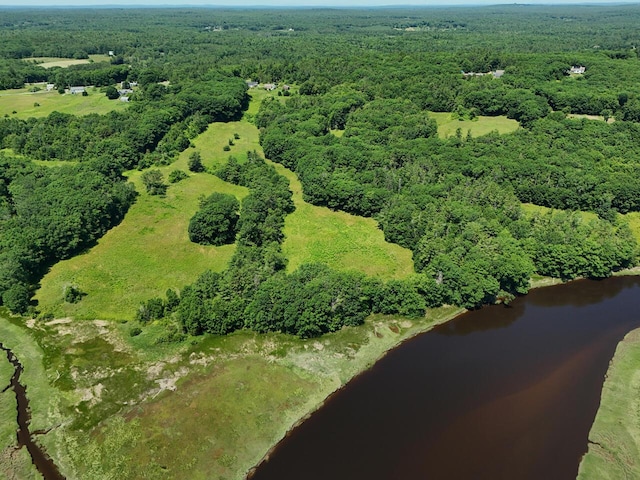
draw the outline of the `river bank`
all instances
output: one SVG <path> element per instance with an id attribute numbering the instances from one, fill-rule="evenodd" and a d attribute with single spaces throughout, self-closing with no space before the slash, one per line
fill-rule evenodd
<path id="1" fill-rule="evenodd" d="M 316 339 L 304 340 L 278 334 L 259 335 L 244 331 L 225 337 L 205 337 L 198 342 L 152 350 L 141 355 L 152 341 L 151 330 L 135 338 L 128 337 L 128 325 L 111 322 L 88 322 L 59 319 L 45 323 L 29 321 L 20 327 L 15 319 L 0 331 L 25 364 L 25 375 L 33 408 L 35 428 L 63 425 L 40 438 L 68 478 L 101 478 L 114 473 L 121 478 L 142 478 L 151 474 L 156 478 L 179 478 L 185 474 L 193 478 L 241 478 L 266 457 L 288 432 L 324 404 L 329 397 L 404 341 L 458 316 L 463 310 L 450 307 L 429 311 L 426 317 L 419 319 L 379 316 L 371 316 L 363 326 L 345 329 Z M 80 417 L 92 419 L 83 432 L 71 428 Z M 539 287 L 556 281 L 538 278 L 531 286 Z M 604 478 L 585 471 L 582 478 Z M 48 340 L 39 346 L 33 339 L 38 336 Z M 109 439 L 123 440 L 114 447 Z M 82 469 L 92 464 L 92 471 Z"/>
<path id="2" fill-rule="evenodd" d="M 602 480 L 608 479 L 613 480 L 619 479 L 640 478 L 640 417 L 638 413 L 640 404 L 640 328 L 628 333 L 618 346 L 608 369 L 602 392 L 600 406 L 589 435 L 588 451 L 581 461 L 578 479 L 583 480 L 597 479 Z"/>

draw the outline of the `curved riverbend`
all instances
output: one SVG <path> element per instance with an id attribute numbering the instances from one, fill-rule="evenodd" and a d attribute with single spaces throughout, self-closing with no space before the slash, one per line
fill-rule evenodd
<path id="1" fill-rule="evenodd" d="M 252 479 L 415 479 L 434 478 L 461 479 L 575 479 L 582 454 L 586 453 L 589 430 L 597 410 L 604 377 L 616 346 L 626 333 L 640 325 L 640 277 L 617 277 L 598 282 L 585 280 L 538 290 L 514 301 L 509 307 L 491 306 L 459 317 L 403 344 L 328 400 L 324 406 L 281 442 L 268 461 L 261 463 Z"/>
<path id="2" fill-rule="evenodd" d="M 0 343 L 0 350 L 5 351 L 8 360 L 14 368 L 14 373 L 11 378 L 10 383 L 5 390 L 13 389 L 16 397 L 17 405 L 17 422 L 18 426 L 17 435 L 17 448 L 26 447 L 32 459 L 32 461 L 45 480 L 64 480 L 65 477 L 60 473 L 55 464 L 48 456 L 42 447 L 36 444 L 30 431 L 29 426 L 31 417 L 29 407 L 29 401 L 26 395 L 26 387 L 20 381 L 20 377 L 23 370 L 23 366 L 15 355 L 11 350 Z"/>

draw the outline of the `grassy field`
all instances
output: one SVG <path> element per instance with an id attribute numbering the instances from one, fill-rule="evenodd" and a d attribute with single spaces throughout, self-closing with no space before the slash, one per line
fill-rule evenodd
<path id="1" fill-rule="evenodd" d="M 398 245 L 386 242 L 383 234 L 375 220 L 311 205 L 305 202 L 302 197 L 302 187 L 296 175 L 281 165 L 275 165 L 278 172 L 289 179 L 296 210 L 285 219 L 283 252 L 289 260 L 288 270 L 293 271 L 303 263 L 318 262 L 325 263 L 339 270 L 356 270 L 371 276 L 376 276 L 386 279 L 403 277 L 413 272 L 412 252 Z"/>
<path id="2" fill-rule="evenodd" d="M 241 198 L 247 194 L 246 189 L 229 184 L 209 174 L 191 174 L 189 178 L 170 186 L 165 197 L 147 195 L 140 181 L 141 172 L 135 171 L 130 174 L 130 179 L 141 193 L 121 224 L 109 231 L 96 245 L 86 253 L 56 264 L 41 282 L 41 287 L 36 296 L 41 309 L 52 312 L 57 316 L 70 316 L 88 319 L 114 319 L 131 318 L 140 302 L 154 296 L 163 295 L 168 288 L 180 288 L 193 281 L 206 269 L 222 271 L 236 248 L 232 245 L 216 247 L 198 245 L 189 241 L 187 229 L 189 220 L 197 210 L 200 196 L 216 192 L 228 193 Z M 78 304 L 63 303 L 63 290 L 70 285 L 75 285 L 87 294 Z M 161 169 L 166 178 L 173 169 L 187 170 L 186 164 L 190 151 L 184 151 L 177 162 Z M 209 135 L 215 135 L 216 129 L 212 127 Z M 200 145 L 196 139 L 196 149 Z"/>
<path id="3" fill-rule="evenodd" d="M 522 203 L 521 206 L 524 212 L 529 215 L 533 215 L 537 213 L 546 213 L 553 210 L 553 209 L 546 207 L 533 204 L 529 203 Z M 580 211 L 579 213 L 583 220 L 587 222 L 598 218 L 597 214 L 592 212 Z"/>
<path id="4" fill-rule="evenodd" d="M 92 63 L 109 62 L 111 58 L 107 55 L 89 55 L 89 59 L 74 59 L 58 57 L 36 57 L 25 59 L 28 62 L 35 63 L 44 68 L 60 67 L 65 68 L 74 65 L 78 65 Z"/>
<path id="5" fill-rule="evenodd" d="M 192 281 L 207 268 L 219 271 L 225 269 L 235 246 L 206 247 L 190 243 L 187 234 L 188 221 L 197 209 L 199 197 L 216 191 L 233 194 L 240 198 L 247 194 L 246 189 L 223 182 L 212 174 L 192 174 L 188 179 L 169 187 L 166 197 L 152 197 L 142 192 L 121 224 L 110 231 L 88 252 L 55 265 L 43 279 L 36 297 L 42 310 L 51 312 L 55 315 L 89 319 L 122 319 L 131 318 L 140 302 L 154 296 L 163 295 L 167 288 L 181 288 Z M 288 237 L 283 248 L 290 261 L 290 269 L 304 262 L 323 261 L 343 269 L 355 269 L 385 278 L 397 277 L 413 271 L 411 252 L 396 245 L 387 243 L 374 221 L 310 205 L 302 201 L 300 185 L 293 173 L 283 168 L 277 168 L 292 181 L 297 210 L 286 219 L 285 233 Z M 231 154 L 243 159 L 249 149 L 261 151 L 256 127 L 247 121 L 213 124 L 194 141 L 195 149 L 200 152 L 205 166 L 211 168 L 224 162 Z M 75 285 L 88 295 L 74 305 L 63 302 L 63 290 L 70 285 Z M 188 148 L 173 165 L 161 169 L 166 176 L 175 168 L 185 170 L 188 157 L 193 150 Z M 140 193 L 144 190 L 140 181 L 141 171 L 129 174 Z M 228 153 L 222 149 L 237 132 L 238 138 Z M 266 96 L 264 92 L 256 91 L 257 101 Z"/>
<path id="6" fill-rule="evenodd" d="M 601 403 L 589 436 L 588 452 L 583 458 L 579 469 L 578 480 L 620 480 L 640 478 L 640 418 L 639 414 L 640 384 L 640 330 L 634 330 L 628 334 L 618 346 L 613 360 L 610 365 L 603 388 Z"/>
<path id="7" fill-rule="evenodd" d="M 467 131 L 471 131 L 472 136 L 477 137 L 495 131 L 501 134 L 510 133 L 518 129 L 519 125 L 517 121 L 509 119 L 505 116 L 497 116 L 493 117 L 485 116 L 480 116 L 473 120 L 460 120 L 453 118 L 451 113 L 445 112 L 429 112 L 429 116 L 437 122 L 439 137 L 446 138 L 455 135 L 457 129 L 460 127 L 463 137 L 467 135 Z"/>
<path id="8" fill-rule="evenodd" d="M 0 90 L 0 117 L 8 115 L 12 117 L 24 119 L 32 117 L 44 117 L 55 111 L 80 116 L 93 113 L 104 114 L 114 110 L 119 110 L 127 108 L 127 103 L 116 100 L 110 100 L 96 88 L 90 88 L 87 96 L 67 94 L 62 95 L 54 90 L 48 92 L 44 90 L 33 93 L 24 88 L 15 90 Z"/>

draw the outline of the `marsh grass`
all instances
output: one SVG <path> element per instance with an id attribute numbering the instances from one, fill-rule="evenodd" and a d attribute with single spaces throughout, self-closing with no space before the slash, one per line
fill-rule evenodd
<path id="1" fill-rule="evenodd" d="M 618 346 L 613 359 L 610 364 L 603 387 L 600 406 L 590 432 L 588 450 L 581 462 L 578 475 L 578 480 L 610 480 L 640 478 L 640 418 L 638 414 L 638 398 L 640 398 L 640 372 L 637 367 L 640 363 L 640 328 L 626 334 L 625 338 Z"/>

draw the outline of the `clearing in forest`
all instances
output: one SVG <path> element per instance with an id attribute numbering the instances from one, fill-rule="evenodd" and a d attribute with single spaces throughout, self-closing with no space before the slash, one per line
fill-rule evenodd
<path id="1" fill-rule="evenodd" d="M 46 91 L 43 84 L 37 86 L 43 90 L 31 93 L 28 88 L 9 90 L 0 90 L 0 117 L 8 116 L 16 118 L 25 119 L 32 117 L 45 117 L 54 111 L 79 116 L 91 114 L 105 114 L 113 110 L 119 110 L 127 108 L 128 103 L 117 100 L 110 100 L 97 88 L 89 88 L 87 97 L 80 94 L 59 94 L 56 90 Z"/>
<path id="2" fill-rule="evenodd" d="M 455 117 L 452 113 L 446 112 L 429 112 L 429 116 L 436 121 L 438 128 L 438 137 L 445 138 L 455 135 L 459 127 L 464 138 L 469 130 L 474 137 L 487 134 L 496 130 L 499 134 L 511 133 L 519 128 L 519 123 L 515 120 L 509 119 L 505 116 L 479 116 L 472 120 L 461 120 Z"/>
<path id="3" fill-rule="evenodd" d="M 188 239 L 188 222 L 198 208 L 200 197 L 216 192 L 232 194 L 240 199 L 248 193 L 246 189 L 222 181 L 213 175 L 189 173 L 190 177 L 175 184 L 170 184 L 165 197 L 147 195 L 140 179 L 142 172 L 136 171 L 129 174 L 140 195 L 121 223 L 99 240 L 97 245 L 85 253 L 56 264 L 41 281 L 41 287 L 36 296 L 42 311 L 52 311 L 57 317 L 64 316 L 92 319 L 118 319 L 131 318 L 140 302 L 155 296 L 163 296 L 168 288 L 180 288 L 192 282 L 206 269 L 218 271 L 225 269 L 235 249 L 234 244 L 218 247 L 197 245 Z M 78 304 L 64 303 L 63 291 L 70 285 L 74 285 L 87 294 Z M 172 170 L 179 169 L 187 172 L 187 159 L 193 149 L 187 149 L 173 165 L 160 168 L 166 180 Z M 197 138 L 194 143 L 198 149 L 200 142 Z M 215 131 L 216 125 L 209 129 Z"/>
<path id="4" fill-rule="evenodd" d="M 37 64 L 42 67 L 47 69 L 48 68 L 58 67 L 65 68 L 74 65 L 103 62 L 109 62 L 111 58 L 107 55 L 89 55 L 89 59 L 78 59 L 58 57 L 36 57 L 25 59 L 25 61 Z"/>

